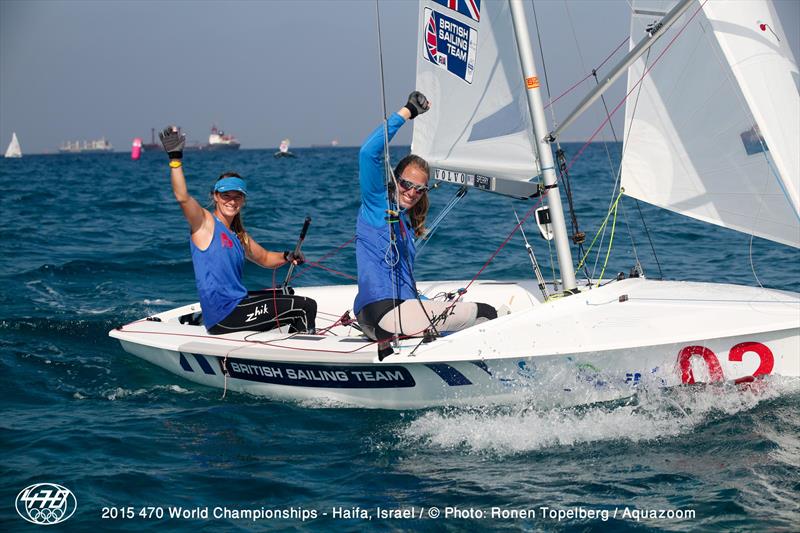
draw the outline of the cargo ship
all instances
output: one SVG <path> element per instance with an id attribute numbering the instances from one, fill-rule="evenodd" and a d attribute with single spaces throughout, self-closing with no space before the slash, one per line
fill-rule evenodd
<path id="1" fill-rule="evenodd" d="M 211 132 L 209 139 L 208 144 L 202 147 L 203 150 L 213 151 L 228 150 L 237 150 L 240 148 L 240 144 L 234 136 L 226 134 L 215 126 L 212 126 Z"/>
<path id="2" fill-rule="evenodd" d="M 162 145 L 158 142 L 156 140 L 155 128 L 151 128 L 151 143 L 142 143 L 142 150 L 145 152 L 152 152 L 163 151 Z"/>
<path id="3" fill-rule="evenodd" d="M 59 148 L 59 153 L 100 153 L 113 152 L 113 147 L 104 137 L 100 139 L 88 141 L 65 141 Z"/>

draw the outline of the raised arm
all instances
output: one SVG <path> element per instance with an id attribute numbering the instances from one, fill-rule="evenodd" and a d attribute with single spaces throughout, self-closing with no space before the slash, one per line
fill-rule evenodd
<path id="1" fill-rule="evenodd" d="M 359 153 L 359 177 L 363 212 L 374 226 L 383 225 L 386 208 L 385 185 L 383 168 L 384 162 L 384 127 L 381 123 L 364 142 Z M 387 121 L 387 135 L 389 142 L 406 121 L 414 118 L 429 109 L 430 103 L 422 93 L 415 91 L 409 95 L 407 103 L 395 113 L 390 116 Z"/>
<path id="2" fill-rule="evenodd" d="M 172 187 L 174 195 L 182 210 L 190 226 L 190 230 L 193 235 L 202 228 L 206 222 L 206 211 L 188 192 L 182 165 L 182 159 L 185 137 L 175 126 L 169 126 L 158 134 L 165 150 L 168 153 Z"/>

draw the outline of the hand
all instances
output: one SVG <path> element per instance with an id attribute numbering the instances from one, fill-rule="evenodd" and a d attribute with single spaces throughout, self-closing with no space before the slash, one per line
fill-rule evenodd
<path id="1" fill-rule="evenodd" d="M 285 261 L 293 263 L 296 265 L 304 264 L 305 260 L 304 254 L 300 251 L 297 252 L 293 251 L 286 251 L 283 253 Z"/>
<path id="2" fill-rule="evenodd" d="M 409 118 L 413 119 L 420 114 L 425 113 L 430 107 L 430 103 L 425 95 L 418 91 L 414 91 L 409 96 L 408 101 L 404 107 L 409 110 L 411 117 Z"/>
<path id="3" fill-rule="evenodd" d="M 159 133 L 159 137 L 164 148 L 168 155 L 170 160 L 177 159 L 182 159 L 183 150 L 185 145 L 185 135 L 180 132 L 175 126 L 169 126 Z"/>

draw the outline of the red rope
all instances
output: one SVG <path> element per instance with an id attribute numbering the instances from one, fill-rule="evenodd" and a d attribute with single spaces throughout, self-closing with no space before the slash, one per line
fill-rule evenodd
<path id="1" fill-rule="evenodd" d="M 478 272 L 467 285 L 466 289 L 468 289 L 471 285 L 481 274 L 485 269 L 493 260 L 502 249 L 509 241 L 514 234 L 529 217 L 541 204 L 548 191 L 546 189 L 544 193 L 540 196 L 539 200 L 525 215 L 515 226 L 502 243 L 484 264 Z"/>
<path id="2" fill-rule="evenodd" d="M 276 324 L 276 328 L 280 329 L 280 325 L 278 317 L 277 302 L 277 290 L 276 283 L 277 269 L 273 269 L 273 303 L 275 320 Z"/>
<path id="3" fill-rule="evenodd" d="M 169 336 L 186 337 L 202 339 L 208 339 L 210 335 L 205 335 L 146 330 L 126 330 L 123 328 L 141 321 L 137 321 L 120 327 L 118 330 L 140 334 L 148 334 Z M 277 344 L 277 340 L 273 342 L 267 341 L 240 339 L 232 339 L 227 338 L 221 339 L 231 343 L 252 344 L 275 347 L 288 350 L 309 351 L 309 347 L 296 347 Z M 337 353 L 346 354 L 358 352 L 375 342 L 371 341 L 351 350 L 335 350 L 313 349 L 313 351 L 325 353 Z M 255 331 L 250 333 L 250 335 L 270 332 Z M 290 336 L 280 340 L 292 340 Z"/>
<path id="4" fill-rule="evenodd" d="M 573 85 L 568 89 L 545 106 L 543 107 L 546 109 L 555 103 L 564 96 L 572 91 L 585 81 L 594 75 L 594 71 Z M 595 72 L 601 68 L 625 43 L 629 41 L 629 37 L 625 37 L 625 39 L 612 51 L 610 55 L 599 64 L 594 70 Z"/>
<path id="5" fill-rule="evenodd" d="M 328 267 L 324 266 L 317 262 L 310 262 L 309 265 L 313 267 L 317 267 L 330 272 L 349 279 L 357 281 L 357 277 L 332 269 Z"/>
<path id="6" fill-rule="evenodd" d="M 664 54 L 669 50 L 676 40 L 703 7 L 707 0 L 704 0 L 700 6 L 680 29 L 668 44 L 661 52 L 643 74 L 639 80 L 634 84 L 630 90 L 610 113 L 606 118 L 571 160 L 565 171 L 568 172 L 587 147 L 611 119 L 611 118 L 627 100 L 632 93 L 655 66 Z"/>
<path id="7" fill-rule="evenodd" d="M 299 277 L 307 271 L 316 266 L 324 269 L 326 268 L 321 266 L 321 262 L 326 259 L 336 254 L 342 249 L 351 243 L 355 240 L 356 236 L 355 235 L 344 243 L 325 255 L 316 262 L 309 262 L 307 267 L 293 276 L 290 280 L 290 282 Z M 333 270 L 327 269 L 333 272 L 352 279 L 356 279 L 351 276 Z"/>

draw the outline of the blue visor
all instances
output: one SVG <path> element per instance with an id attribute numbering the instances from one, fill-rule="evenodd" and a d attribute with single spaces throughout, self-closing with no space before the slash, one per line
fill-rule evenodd
<path id="1" fill-rule="evenodd" d="M 215 182 L 214 191 L 217 192 L 240 191 L 245 195 L 247 195 L 246 183 L 243 179 L 235 177 L 227 177 Z"/>

